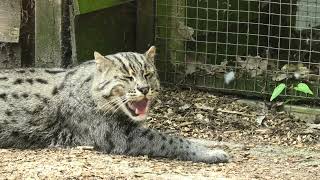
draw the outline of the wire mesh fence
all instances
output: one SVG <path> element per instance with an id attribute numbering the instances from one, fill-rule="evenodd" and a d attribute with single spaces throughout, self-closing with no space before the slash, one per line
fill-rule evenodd
<path id="1" fill-rule="evenodd" d="M 206 88 L 243 93 L 253 95 L 270 95 L 278 84 L 283 83 L 288 86 L 283 94 L 287 96 L 319 99 L 320 49 L 320 1 L 314 0 L 207 0 L 156 0 L 156 10 L 155 41 L 159 51 L 157 63 L 161 80 L 165 84 L 177 84 L 186 86 Z M 297 91 L 293 88 L 299 83 L 304 83 L 308 85 L 314 95 L 309 95 Z"/>

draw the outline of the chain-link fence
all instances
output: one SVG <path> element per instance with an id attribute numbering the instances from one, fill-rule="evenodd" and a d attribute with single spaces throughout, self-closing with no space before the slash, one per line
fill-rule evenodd
<path id="1" fill-rule="evenodd" d="M 186 86 L 206 88 L 228 91 L 239 92 L 252 95 L 270 95 L 278 84 L 283 83 L 287 85 L 285 96 L 312 98 L 319 98 L 320 46 L 320 1 L 314 0 L 156 0 L 156 11 L 155 40 L 159 50 L 157 62 L 160 76 L 164 84 L 177 84 Z M 309 95 L 296 91 L 294 87 L 301 82 L 309 86 L 314 95 Z"/>

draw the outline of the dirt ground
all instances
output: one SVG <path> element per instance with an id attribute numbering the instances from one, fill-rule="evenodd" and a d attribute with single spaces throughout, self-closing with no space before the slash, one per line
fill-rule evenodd
<path id="1" fill-rule="evenodd" d="M 4 149 L 0 150 L 0 179 L 136 179 L 300 179 L 320 179 L 320 122 L 309 123 L 280 110 L 276 111 L 268 106 L 251 106 L 241 103 L 237 98 L 230 96 L 215 95 L 199 91 L 189 90 L 164 89 L 162 93 L 157 100 L 147 121 L 146 126 L 171 134 L 183 136 L 211 147 L 217 147 L 222 148 L 229 152 L 232 158 L 229 163 L 213 165 L 198 163 L 176 161 L 164 159 L 150 159 L 146 157 L 128 157 L 102 154 L 86 148 L 27 150 Z"/>

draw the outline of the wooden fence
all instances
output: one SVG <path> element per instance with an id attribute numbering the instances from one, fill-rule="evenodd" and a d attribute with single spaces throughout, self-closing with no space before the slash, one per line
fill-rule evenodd
<path id="1" fill-rule="evenodd" d="M 141 0 L 137 1 L 131 0 L 97 0 L 93 1 L 89 0 L 3 0 L 0 4 L 0 68 L 27 67 L 67 67 L 92 58 L 92 52 L 96 50 L 104 54 L 114 53 L 120 51 L 142 51 L 152 44 L 153 40 L 153 21 L 154 17 L 152 0 Z"/>

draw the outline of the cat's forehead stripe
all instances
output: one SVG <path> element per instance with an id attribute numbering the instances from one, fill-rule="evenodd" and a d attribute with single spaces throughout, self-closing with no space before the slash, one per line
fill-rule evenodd
<path id="1" fill-rule="evenodd" d="M 125 62 L 122 58 L 117 56 L 118 55 L 112 55 L 110 59 L 116 63 L 120 63 L 121 66 L 124 71 L 128 74 L 129 74 L 129 70 Z"/>
<path id="2" fill-rule="evenodd" d="M 121 70 L 125 71 L 124 74 L 131 74 L 129 73 L 132 68 L 131 67 L 129 62 L 126 57 L 125 58 L 122 54 L 118 53 L 119 54 L 116 54 L 108 56 L 108 58 L 114 62 L 116 64 L 121 67 L 122 67 Z"/>
<path id="3" fill-rule="evenodd" d="M 129 63 L 130 69 L 135 73 L 139 72 L 138 71 L 135 66 L 131 63 Z"/>
<path id="4" fill-rule="evenodd" d="M 145 62 L 143 58 L 140 54 L 136 53 L 132 53 L 134 58 L 135 58 L 137 63 L 139 64 L 142 69 L 143 65 L 144 63 L 145 65 Z"/>
<path id="5" fill-rule="evenodd" d="M 107 56 L 107 58 L 108 58 L 121 67 L 123 67 L 121 68 L 127 72 L 125 73 L 129 73 L 130 70 L 136 73 L 138 73 L 140 69 L 146 68 L 148 67 L 144 55 L 142 54 L 130 52 L 126 52 L 124 53 L 119 53 L 112 55 Z"/>
<path id="6" fill-rule="evenodd" d="M 131 62 L 136 69 L 142 68 L 142 63 L 138 61 L 137 57 L 133 54 L 135 53 L 129 52 L 124 54 L 126 55 L 128 61 L 129 61 L 130 64 Z"/>

